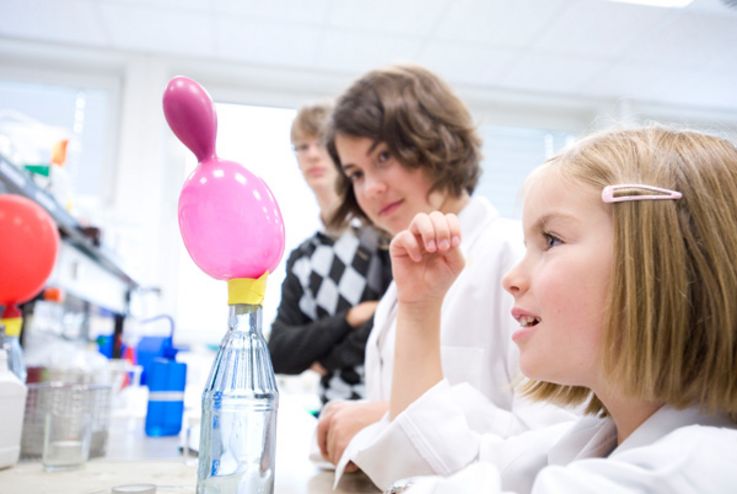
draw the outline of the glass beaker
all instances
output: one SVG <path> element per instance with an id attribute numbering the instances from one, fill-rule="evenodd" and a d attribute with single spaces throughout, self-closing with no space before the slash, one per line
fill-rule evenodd
<path id="1" fill-rule="evenodd" d="M 54 471 L 72 469 L 83 465 L 89 457 L 92 426 L 92 419 L 90 411 L 90 395 L 88 387 L 81 386 L 69 386 L 64 395 L 60 395 L 50 403 L 45 415 L 42 461 L 45 470 Z"/>

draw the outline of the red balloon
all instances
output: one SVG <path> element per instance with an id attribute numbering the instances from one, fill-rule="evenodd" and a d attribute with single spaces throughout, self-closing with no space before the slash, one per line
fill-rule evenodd
<path id="1" fill-rule="evenodd" d="M 0 305 L 7 306 L 14 303 L 21 303 L 31 298 L 41 291 L 54 266 L 59 244 L 59 236 L 56 224 L 47 212 L 32 201 L 20 195 L 0 195 Z"/>

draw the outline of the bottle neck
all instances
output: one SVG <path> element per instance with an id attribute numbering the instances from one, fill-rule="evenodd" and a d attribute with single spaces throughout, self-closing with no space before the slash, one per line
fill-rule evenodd
<path id="1" fill-rule="evenodd" d="M 261 332 L 262 324 L 262 305 L 240 304 L 229 304 L 229 331 Z"/>
<path id="2" fill-rule="evenodd" d="M 17 337 L 20 335 L 23 319 L 20 317 L 12 316 L 14 317 L 6 317 L 0 320 L 0 325 L 4 326 L 5 330 L 5 337 Z"/>

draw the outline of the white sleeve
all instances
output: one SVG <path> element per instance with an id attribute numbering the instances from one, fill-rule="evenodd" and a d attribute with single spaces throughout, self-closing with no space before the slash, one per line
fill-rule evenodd
<path id="1" fill-rule="evenodd" d="M 737 431 L 732 429 L 694 425 L 681 428 L 652 443 L 620 452 L 615 451 L 607 458 L 593 458 L 578 460 L 564 466 L 550 466 L 542 470 L 535 480 L 532 494 L 570 493 L 591 494 L 604 492 L 615 494 L 632 494 L 646 492 L 654 494 L 733 493 L 737 484 Z"/>
<path id="2" fill-rule="evenodd" d="M 566 465 L 553 465 L 542 468 L 533 478 L 534 482 L 531 488 L 509 485 L 505 481 L 506 472 L 493 463 L 480 461 L 450 477 L 422 478 L 409 490 L 407 494 L 430 494 L 466 492 L 484 492 L 488 494 L 513 491 L 518 493 L 545 494 L 596 494 L 604 492 L 608 494 L 633 494 L 646 492 L 650 494 L 733 493 L 737 484 L 737 430 L 712 427 L 692 426 L 677 431 L 656 442 L 605 458 L 592 458 L 576 460 Z"/>
<path id="3" fill-rule="evenodd" d="M 421 475 L 449 475 L 480 459 L 496 460 L 504 468 L 513 460 L 510 455 L 500 454 L 504 450 L 515 451 L 519 448 L 501 448 L 500 444 L 511 435 L 521 432 L 519 422 L 512 413 L 495 407 L 485 396 L 467 384 L 449 385 L 444 379 L 425 393 L 390 423 L 387 417 L 364 429 L 352 440 L 339 465 L 338 474 L 342 471 L 340 467 L 350 460 L 357 464 L 380 488 L 385 489 L 398 479 Z M 575 420 L 575 416 L 568 414 L 561 430 L 567 429 Z M 541 436 L 557 438 L 561 435 L 556 429 L 554 433 L 540 432 Z"/>
<path id="4" fill-rule="evenodd" d="M 494 465 L 482 463 L 476 463 L 449 478 L 431 477 L 419 478 L 405 494 L 453 494 L 471 492 L 483 492 L 486 494 L 497 494 L 502 492 L 501 480 L 497 469 Z"/>

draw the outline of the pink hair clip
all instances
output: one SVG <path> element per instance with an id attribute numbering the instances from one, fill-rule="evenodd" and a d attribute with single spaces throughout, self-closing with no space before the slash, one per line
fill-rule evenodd
<path id="1" fill-rule="evenodd" d="M 676 200 L 682 198 L 682 193 L 677 191 L 643 184 L 617 184 L 605 186 L 602 190 L 601 196 L 604 203 L 610 203 L 647 200 Z M 657 194 L 626 194 L 615 196 L 615 192 L 625 189 L 639 189 L 652 192 L 657 192 Z"/>

